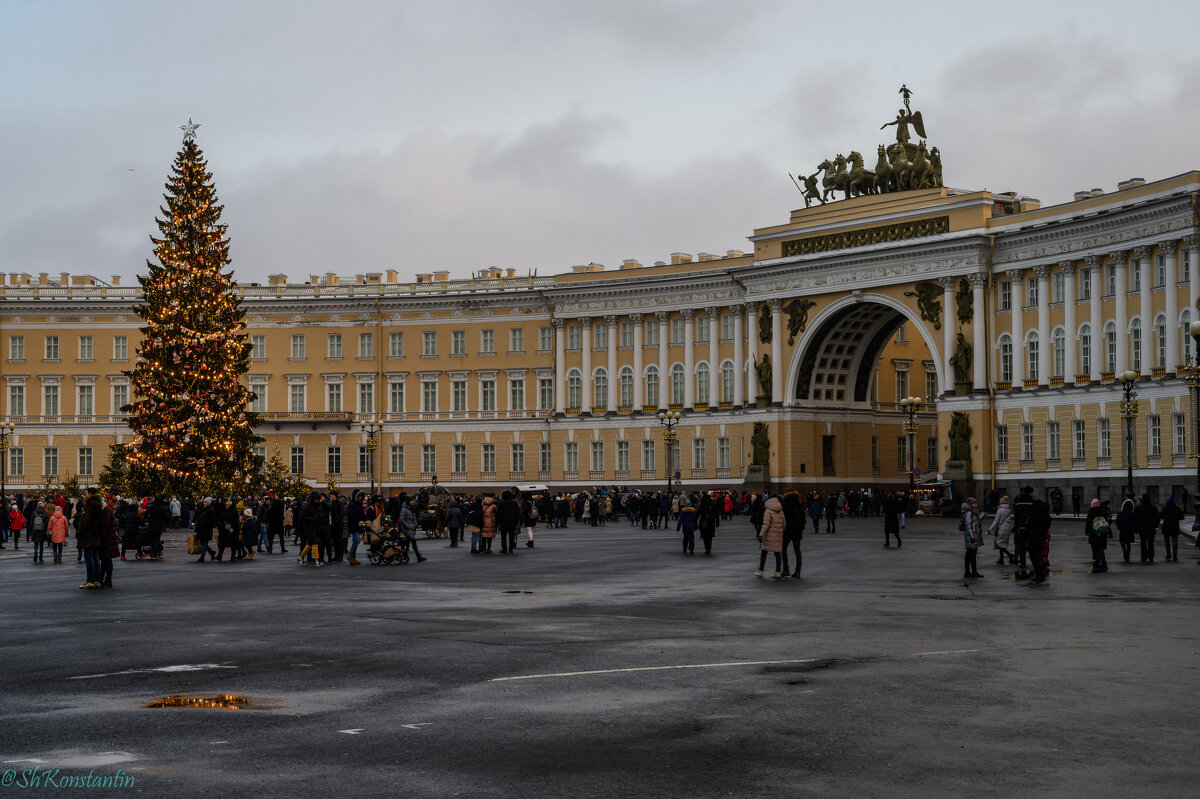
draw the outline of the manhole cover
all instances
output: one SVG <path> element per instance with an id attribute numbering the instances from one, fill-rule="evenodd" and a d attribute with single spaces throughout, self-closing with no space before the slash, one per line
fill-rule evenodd
<path id="1" fill-rule="evenodd" d="M 148 708 L 205 708 L 228 709 L 243 709 L 249 706 L 250 702 L 246 696 L 231 694 L 176 694 L 157 698 L 144 706 Z"/>

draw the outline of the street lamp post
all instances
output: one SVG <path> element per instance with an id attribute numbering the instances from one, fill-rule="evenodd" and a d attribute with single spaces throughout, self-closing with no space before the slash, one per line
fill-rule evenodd
<path id="1" fill-rule="evenodd" d="M 7 452 L 10 447 L 10 439 L 15 429 L 15 424 L 8 422 L 0 425 L 0 503 L 7 508 L 6 489 Z"/>
<path id="2" fill-rule="evenodd" d="M 1126 483 L 1126 492 L 1128 497 L 1134 498 L 1133 479 L 1133 472 L 1135 456 L 1134 441 L 1134 421 L 1138 412 L 1138 403 L 1136 397 L 1135 387 L 1139 376 L 1137 372 L 1130 370 L 1123 373 L 1116 378 L 1122 384 L 1123 396 L 1119 406 L 1121 415 L 1124 420 L 1125 428 L 1125 451 L 1127 478 Z"/>
<path id="3" fill-rule="evenodd" d="M 1191 415 L 1191 438 L 1190 455 L 1197 459 L 1197 481 L 1194 499 L 1196 503 L 1196 519 L 1192 527 L 1193 533 L 1200 532 L 1200 320 L 1190 322 L 1189 333 L 1193 340 L 1193 350 L 1192 357 L 1182 369 L 1189 393 L 1189 407 Z"/>
<path id="4" fill-rule="evenodd" d="M 910 503 L 915 493 L 915 435 L 919 427 L 917 414 L 922 401 L 919 397 L 910 396 L 900 400 L 899 404 L 905 416 L 903 423 L 903 429 L 907 436 L 908 470 L 910 480 L 909 493 Z"/>
<path id="5" fill-rule="evenodd" d="M 380 419 L 372 419 L 359 424 L 365 438 L 365 446 L 369 455 L 368 465 L 370 473 L 371 495 L 375 495 L 375 453 L 383 426 Z"/>
<path id="6" fill-rule="evenodd" d="M 680 412 L 661 411 L 657 415 L 660 423 L 664 428 L 663 436 L 666 447 L 667 487 L 667 495 L 670 496 L 672 490 L 673 468 L 672 458 L 673 446 L 678 440 L 675 428 L 682 416 Z"/>

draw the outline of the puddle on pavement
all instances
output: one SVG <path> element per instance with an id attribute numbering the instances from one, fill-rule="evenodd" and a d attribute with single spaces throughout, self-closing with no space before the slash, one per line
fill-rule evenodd
<path id="1" fill-rule="evenodd" d="M 173 694 L 157 698 L 143 706 L 147 708 L 208 708 L 237 710 L 251 708 L 252 704 L 247 696 L 235 694 Z"/>

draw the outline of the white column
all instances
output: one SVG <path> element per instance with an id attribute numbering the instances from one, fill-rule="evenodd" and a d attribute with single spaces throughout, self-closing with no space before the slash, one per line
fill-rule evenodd
<path id="1" fill-rule="evenodd" d="M 684 373 L 685 377 L 684 386 L 684 408 L 691 410 L 694 406 L 694 388 L 695 384 L 694 367 L 694 309 L 683 309 L 681 313 L 684 319 Z"/>
<path id="2" fill-rule="evenodd" d="M 607 399 L 607 412 L 615 414 L 618 409 L 618 399 L 619 381 L 617 373 L 617 349 L 618 341 L 617 316 L 613 315 L 604 316 L 607 327 L 607 342 L 608 346 L 607 355 L 608 386 Z"/>
<path id="3" fill-rule="evenodd" d="M 735 370 L 734 393 L 733 404 L 736 409 L 745 405 L 745 376 L 743 371 L 744 367 L 744 343 L 743 339 L 744 331 L 743 321 L 746 305 L 734 305 L 731 309 L 734 314 L 734 353 L 733 357 Z"/>
<path id="4" fill-rule="evenodd" d="M 1152 246 L 1137 247 L 1136 252 L 1139 260 L 1140 282 L 1139 298 L 1140 302 L 1139 313 L 1142 331 L 1140 346 L 1141 375 L 1150 376 L 1155 362 L 1152 356 L 1154 340 L 1154 332 L 1152 302 L 1153 291 Z"/>
<path id="5" fill-rule="evenodd" d="M 1059 264 L 1064 276 L 1064 323 L 1066 335 L 1066 340 L 1064 364 L 1064 380 L 1066 385 L 1073 385 L 1077 371 L 1076 352 L 1077 354 L 1076 337 L 1077 324 L 1076 311 L 1077 294 L 1076 289 L 1076 266 L 1074 262 L 1064 262 Z"/>
<path id="6" fill-rule="evenodd" d="M 1026 363 L 1024 343 L 1023 308 L 1025 298 L 1023 282 L 1023 270 L 1015 269 L 1005 272 L 1010 284 L 1010 295 L 1012 308 L 1011 319 L 1012 357 L 1013 361 L 1012 382 L 1015 387 L 1020 387 L 1026 373 Z"/>
<path id="7" fill-rule="evenodd" d="M 943 340 L 942 364 L 946 378 L 946 384 L 943 388 L 948 396 L 954 394 L 955 384 L 955 376 L 951 358 L 954 353 L 956 344 L 955 337 L 955 323 L 956 317 L 954 305 L 954 290 L 957 278 L 945 276 L 939 279 L 943 287 L 943 309 L 942 318 Z"/>
<path id="8" fill-rule="evenodd" d="M 1037 311 L 1039 344 L 1038 359 L 1038 386 L 1050 385 L 1050 374 L 1052 370 L 1052 348 L 1050 318 L 1050 287 L 1049 280 L 1050 266 L 1042 265 L 1034 268 L 1038 286 L 1038 306 Z"/>
<path id="9" fill-rule="evenodd" d="M 747 369 L 742 363 L 738 363 L 738 369 L 746 387 L 747 405 L 756 405 L 755 401 L 759 393 L 758 388 L 757 374 L 759 333 L 757 323 L 758 303 L 749 303 L 745 305 L 746 337 L 748 346 L 746 362 L 751 366 Z"/>
<path id="10" fill-rule="evenodd" d="M 772 375 L 771 400 L 773 405 L 783 405 L 784 375 L 785 366 L 782 355 L 782 302 L 778 300 L 770 300 L 772 340 L 771 338 L 771 355 Z"/>
<path id="11" fill-rule="evenodd" d="M 1176 253 L 1179 241 L 1169 240 L 1159 244 L 1164 254 L 1166 279 L 1164 288 L 1165 300 L 1166 329 L 1167 333 L 1165 344 L 1166 358 L 1166 368 L 1168 373 L 1175 373 L 1180 363 L 1179 342 L 1179 316 L 1177 282 Z M 1193 310 L 1192 317 L 1196 315 Z"/>
<path id="12" fill-rule="evenodd" d="M 988 275 L 981 273 L 974 273 L 969 276 L 973 290 L 973 312 L 972 316 L 973 354 L 973 391 L 987 392 L 987 372 L 986 368 L 988 355 L 985 328 L 985 316 L 987 312 L 985 296 L 985 289 Z"/>
<path id="13" fill-rule="evenodd" d="M 709 323 L 709 408 L 719 408 L 720 397 L 720 374 L 719 349 L 720 321 L 719 308 L 709 308 L 707 312 Z"/>
<path id="14" fill-rule="evenodd" d="M 555 414 L 562 415 L 565 411 L 565 403 L 567 394 L 566 381 L 565 350 L 565 321 L 561 318 L 553 318 L 552 323 L 555 333 Z"/>
<path id="15" fill-rule="evenodd" d="M 1189 292 L 1189 308 L 1192 321 L 1196 321 L 1200 310 L 1200 238 L 1195 235 L 1190 235 L 1184 238 L 1184 245 L 1189 249 L 1189 270 L 1188 274 Z"/>
<path id="16" fill-rule="evenodd" d="M 1103 289 L 1102 256 L 1090 255 L 1085 258 L 1089 275 L 1089 314 L 1091 359 L 1089 373 L 1090 383 L 1099 383 L 1105 362 L 1103 323 L 1101 300 Z"/>
<path id="17" fill-rule="evenodd" d="M 630 314 L 630 320 L 633 326 L 633 366 L 634 374 L 633 397 L 633 411 L 641 413 L 643 405 L 643 371 L 644 367 L 643 360 L 643 328 L 644 316 L 639 313 Z"/>
<path id="18" fill-rule="evenodd" d="M 582 381 L 581 392 L 581 405 L 580 410 L 581 414 L 591 413 L 592 408 L 592 398 L 593 390 L 591 352 L 592 347 L 591 330 L 592 319 L 588 317 L 583 317 L 578 320 L 581 325 Z"/>
<path id="19" fill-rule="evenodd" d="M 1115 293 L 1117 339 L 1116 368 L 1115 373 L 1119 375 L 1128 370 L 1129 358 L 1129 333 L 1128 300 L 1127 296 L 1128 286 L 1127 261 L 1128 251 L 1117 251 L 1111 254 L 1114 263 L 1116 280 Z"/>
<path id="20" fill-rule="evenodd" d="M 668 356 L 668 327 L 669 313 L 664 310 L 655 312 L 659 325 L 658 337 L 659 357 L 659 409 L 669 409 L 670 397 L 670 376 L 668 370 L 669 365 Z"/>

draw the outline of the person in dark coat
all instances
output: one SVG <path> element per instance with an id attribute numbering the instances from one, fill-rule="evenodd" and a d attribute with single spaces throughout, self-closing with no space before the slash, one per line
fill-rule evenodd
<path id="1" fill-rule="evenodd" d="M 677 532 L 683 532 L 682 544 L 683 553 L 689 555 L 694 552 L 694 546 L 697 516 L 697 510 L 690 503 L 686 503 L 680 509 L 677 525 Z"/>
<path id="2" fill-rule="evenodd" d="M 705 555 L 711 555 L 713 539 L 715 535 L 715 529 L 720 523 L 720 514 L 721 500 L 715 500 L 705 492 L 700 499 L 700 504 L 697 510 L 697 528 L 704 546 Z"/>
<path id="3" fill-rule="evenodd" d="M 1111 536 L 1111 527 L 1107 507 L 1096 497 L 1091 503 L 1084 525 L 1084 531 L 1092 550 L 1093 564 L 1093 573 L 1102 573 L 1108 570 L 1105 553 L 1107 541 Z"/>
<path id="4" fill-rule="evenodd" d="M 1136 537 L 1133 499 L 1127 497 L 1123 502 L 1120 510 L 1116 518 L 1116 522 L 1118 533 L 1118 540 L 1122 550 L 1123 560 L 1127 563 L 1131 562 L 1131 549 Z"/>
<path id="5" fill-rule="evenodd" d="M 1141 547 L 1141 562 L 1153 564 L 1155 555 L 1154 542 L 1156 532 L 1161 516 L 1156 506 L 1152 503 L 1148 494 L 1143 494 L 1140 503 L 1134 510 L 1134 528 L 1139 538 Z"/>
<path id="6" fill-rule="evenodd" d="M 898 548 L 902 546 L 902 541 L 900 535 L 900 504 L 894 493 L 888 493 L 883 504 L 885 542 L 884 547 L 890 549 L 890 540 L 893 535 L 896 539 Z"/>
<path id="7" fill-rule="evenodd" d="M 367 521 L 364 503 L 366 499 L 365 494 L 354 492 L 346 508 L 346 525 L 350 535 L 350 546 L 347 558 L 348 565 L 360 565 L 356 557 L 357 549 L 361 539 L 363 529 Z"/>
<path id="8" fill-rule="evenodd" d="M 1168 497 L 1161 513 L 1162 531 L 1164 542 L 1164 549 L 1166 560 L 1178 562 L 1178 539 L 1180 532 L 1180 521 L 1184 518 L 1184 514 L 1176 504 L 1173 497 Z"/>
<path id="9" fill-rule="evenodd" d="M 324 496 L 313 490 L 301 510 L 299 522 L 297 526 L 301 533 L 304 546 L 299 556 L 300 565 L 308 565 L 307 558 L 311 555 L 315 566 L 320 567 L 324 565 L 321 559 L 321 545 L 324 535 L 328 533 L 329 517 L 328 510 L 325 506 Z"/>
<path id="10" fill-rule="evenodd" d="M 1018 568 L 1015 578 L 1019 580 L 1028 579 L 1027 566 L 1027 556 L 1030 551 L 1029 544 L 1029 527 L 1034 503 L 1033 488 L 1027 485 L 1022 488 L 1019 495 L 1013 502 L 1013 536 Z"/>
<path id="11" fill-rule="evenodd" d="M 101 577 L 100 550 L 103 545 L 106 528 L 106 517 L 105 510 L 97 489 L 91 488 L 81 510 L 77 514 L 76 535 L 79 546 L 84 558 L 87 572 L 86 582 L 79 587 L 83 589 L 94 589 L 102 587 Z"/>
<path id="12" fill-rule="evenodd" d="M 212 539 L 214 529 L 216 525 L 216 508 L 211 497 L 205 497 L 195 514 L 194 521 L 194 533 L 196 542 L 200 544 L 202 548 L 198 563 L 204 562 L 205 555 L 209 555 L 210 561 L 216 560 L 216 553 L 209 545 Z"/>
<path id="13" fill-rule="evenodd" d="M 790 576 L 797 578 L 801 577 L 802 562 L 801 543 L 805 526 L 806 514 L 798 491 L 790 486 L 784 493 L 781 499 L 781 509 L 784 516 L 784 528 L 782 550 L 782 568 L 781 572 L 783 576 L 789 576 L 788 550 L 790 545 L 795 557 L 795 570 L 790 572 Z"/>
<path id="14" fill-rule="evenodd" d="M 343 535 L 343 521 L 344 507 L 337 492 L 331 491 L 328 502 L 330 521 L 328 531 L 328 542 L 326 546 L 327 562 L 340 562 L 344 559 L 345 547 L 345 539 Z"/>
<path id="15" fill-rule="evenodd" d="M 1052 521 L 1048 504 L 1040 498 L 1033 501 L 1029 517 L 1027 547 L 1029 560 L 1033 567 L 1033 583 L 1040 585 L 1046 583 L 1047 579 L 1050 530 Z"/>
<path id="16" fill-rule="evenodd" d="M 285 545 L 284 502 L 280 497 L 266 499 L 268 506 L 265 511 L 265 517 L 267 533 L 267 553 L 273 553 L 273 541 L 277 536 L 279 541 L 279 550 L 282 555 L 287 552 Z"/>
<path id="17" fill-rule="evenodd" d="M 514 499 L 510 491 L 503 491 L 496 509 L 496 519 L 497 533 L 500 539 L 502 554 L 515 554 L 516 531 L 520 521 L 520 507 Z"/>
<path id="18" fill-rule="evenodd" d="M 106 504 L 104 509 L 105 517 L 105 524 L 100 551 L 100 580 L 103 588 L 113 588 L 112 579 L 115 559 L 119 558 L 120 552 L 120 541 L 118 535 L 115 515 L 111 504 Z"/>
<path id="19" fill-rule="evenodd" d="M 217 531 L 218 551 L 215 560 L 223 562 L 225 549 L 230 549 L 229 563 L 239 558 L 237 554 L 240 547 L 241 522 L 234 499 L 230 498 L 226 500 L 216 513 L 215 520 L 215 526 Z"/>
<path id="20" fill-rule="evenodd" d="M 163 548 L 161 538 L 163 533 L 167 528 L 171 520 L 169 504 L 165 497 L 158 497 L 146 508 L 145 519 L 147 524 L 146 543 L 151 557 L 155 559 L 161 559 Z"/>

